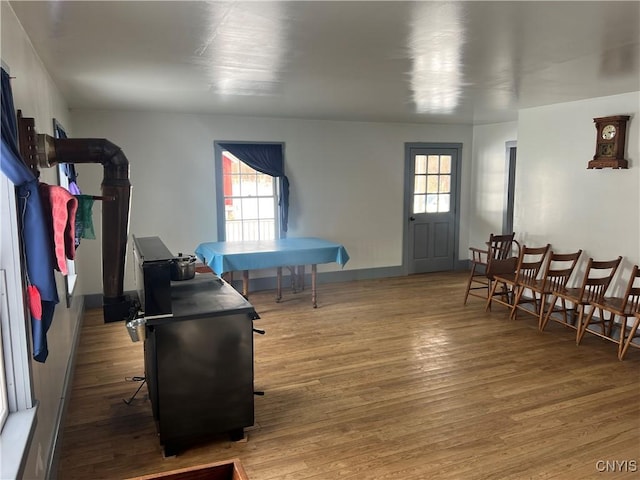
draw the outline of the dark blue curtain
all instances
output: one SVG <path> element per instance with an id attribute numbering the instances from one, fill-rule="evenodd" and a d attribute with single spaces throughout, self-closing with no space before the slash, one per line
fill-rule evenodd
<path id="1" fill-rule="evenodd" d="M 54 275 L 54 269 L 50 252 L 50 241 L 38 188 L 38 180 L 21 159 L 17 143 L 17 125 L 9 74 L 2 68 L 1 75 L 1 101 L 2 113 L 0 169 L 16 187 L 19 219 L 19 224 L 22 233 L 20 237 L 21 246 L 26 262 L 27 282 L 38 289 L 42 302 L 42 318 L 31 317 L 31 321 L 34 359 L 44 363 L 48 354 L 46 335 L 52 321 L 55 307 L 59 300 Z"/>
<path id="2" fill-rule="evenodd" d="M 279 206 L 282 230 L 286 233 L 288 222 L 289 192 L 289 183 L 288 179 L 284 173 L 284 161 L 282 145 L 278 144 L 231 143 L 218 143 L 222 148 L 228 151 L 252 168 L 262 173 L 278 178 L 280 190 Z"/>

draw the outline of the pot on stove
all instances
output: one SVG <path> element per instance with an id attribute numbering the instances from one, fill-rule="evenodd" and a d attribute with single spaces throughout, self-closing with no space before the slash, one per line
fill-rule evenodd
<path id="1" fill-rule="evenodd" d="M 195 277 L 195 271 L 196 257 L 192 255 L 183 256 L 180 252 L 177 257 L 173 258 L 171 262 L 170 271 L 171 280 L 176 281 L 188 280 Z"/>

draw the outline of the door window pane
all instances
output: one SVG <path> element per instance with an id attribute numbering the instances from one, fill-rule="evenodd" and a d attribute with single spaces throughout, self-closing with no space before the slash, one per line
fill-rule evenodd
<path id="1" fill-rule="evenodd" d="M 427 193 L 438 193 L 438 175 L 428 175 L 427 188 Z"/>
<path id="2" fill-rule="evenodd" d="M 415 174 L 426 174 L 427 172 L 427 157 L 424 155 L 416 155 L 415 160 Z"/>
<path id="3" fill-rule="evenodd" d="M 429 155 L 428 158 L 428 164 L 427 173 L 433 174 L 437 174 L 440 170 L 439 165 L 439 156 L 437 155 Z"/>
<path id="4" fill-rule="evenodd" d="M 440 157 L 440 173 L 443 174 L 451 174 L 451 156 L 449 155 L 443 155 L 441 156 Z"/>
<path id="5" fill-rule="evenodd" d="M 438 212 L 445 213 L 445 212 L 449 212 L 450 208 L 450 194 L 441 194 L 439 195 L 438 204 Z"/>
<path id="6" fill-rule="evenodd" d="M 425 213 L 426 209 L 426 205 L 425 203 L 426 199 L 426 195 L 414 195 L 414 201 L 413 212 L 414 214 Z"/>
<path id="7" fill-rule="evenodd" d="M 442 193 L 449 193 L 450 191 L 450 176 L 448 175 L 443 175 L 439 176 L 439 192 Z"/>
<path id="8" fill-rule="evenodd" d="M 437 212 L 438 210 L 437 203 L 438 205 L 438 195 L 436 194 L 429 194 L 431 195 L 427 195 L 427 199 L 426 210 L 427 213 Z"/>
<path id="9" fill-rule="evenodd" d="M 425 193 L 427 192 L 426 187 L 426 176 L 424 175 L 416 175 L 415 178 L 414 194 L 420 194 Z"/>

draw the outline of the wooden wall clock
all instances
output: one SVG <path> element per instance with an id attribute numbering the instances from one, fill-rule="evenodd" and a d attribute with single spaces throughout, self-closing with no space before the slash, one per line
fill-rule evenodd
<path id="1" fill-rule="evenodd" d="M 616 116 L 593 118 L 597 132 L 596 141 L 596 151 L 594 157 L 588 164 L 588 169 L 596 169 L 607 168 L 624 169 L 628 168 L 628 161 L 624 158 L 626 142 L 626 127 L 630 116 L 620 115 Z"/>

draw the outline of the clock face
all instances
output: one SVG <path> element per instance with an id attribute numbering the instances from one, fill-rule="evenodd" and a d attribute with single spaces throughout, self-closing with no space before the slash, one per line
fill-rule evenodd
<path id="1" fill-rule="evenodd" d="M 613 125 L 609 124 L 604 126 L 601 132 L 601 135 L 602 139 L 606 140 L 610 140 L 614 138 L 616 134 L 616 127 Z"/>

